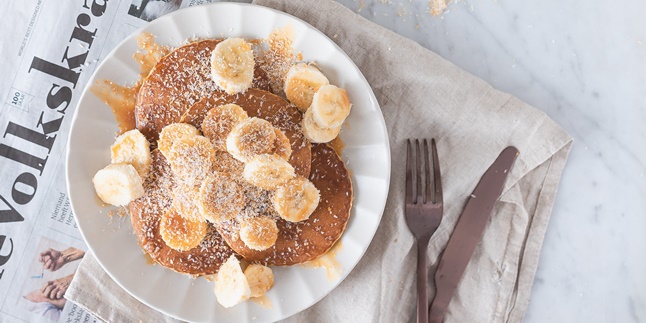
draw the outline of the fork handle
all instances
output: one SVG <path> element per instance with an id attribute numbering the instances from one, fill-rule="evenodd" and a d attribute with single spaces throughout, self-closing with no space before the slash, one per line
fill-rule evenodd
<path id="1" fill-rule="evenodd" d="M 417 323 L 428 323 L 428 308 L 427 283 L 428 270 L 427 267 L 427 251 L 430 238 L 426 238 L 418 239 L 417 244 L 418 249 L 417 266 Z"/>

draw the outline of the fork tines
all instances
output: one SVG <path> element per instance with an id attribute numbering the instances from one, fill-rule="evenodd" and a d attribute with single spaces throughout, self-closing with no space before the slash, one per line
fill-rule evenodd
<path id="1" fill-rule="evenodd" d="M 419 139 L 415 139 L 415 149 L 412 148 L 411 139 L 407 139 L 406 184 L 406 203 L 415 204 L 421 203 L 425 204 L 431 202 L 432 204 L 441 203 L 443 198 L 439 163 L 435 139 L 431 139 L 431 149 L 433 164 L 433 171 L 431 176 L 431 165 L 429 159 L 428 143 L 427 139 L 423 139 L 423 163 Z M 431 190 L 431 177 L 433 177 L 433 187 Z M 424 164 L 424 172 L 422 172 L 422 164 Z"/>

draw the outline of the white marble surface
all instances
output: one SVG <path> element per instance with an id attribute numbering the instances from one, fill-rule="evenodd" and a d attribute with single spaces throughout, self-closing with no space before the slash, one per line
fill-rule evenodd
<path id="1" fill-rule="evenodd" d="M 447 12 L 437 18 L 428 14 L 428 1 L 408 0 L 340 0 L 343 4 L 367 18 L 418 42 L 469 72 L 482 78 L 498 89 L 508 92 L 544 111 L 572 135 L 575 141 L 562 181 L 546 236 L 525 322 L 646 322 L 646 152 L 646 2 L 637 0 L 603 1 L 569 1 L 465 0 L 449 4 Z"/>

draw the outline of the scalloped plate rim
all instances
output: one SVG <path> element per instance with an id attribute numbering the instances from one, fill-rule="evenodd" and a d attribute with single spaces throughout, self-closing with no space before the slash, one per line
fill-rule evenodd
<path id="1" fill-rule="evenodd" d="M 283 319 L 306 309 L 319 301 L 339 285 L 349 274 L 362 258 L 374 236 L 383 215 L 390 182 L 390 172 L 391 166 L 389 141 L 384 119 L 375 96 L 363 75 L 352 61 L 336 44 L 316 28 L 301 20 L 286 13 L 270 8 L 244 3 L 213 3 L 181 9 L 159 18 L 134 32 L 119 43 L 103 60 L 92 75 L 79 99 L 78 104 L 75 110 L 70 129 L 70 137 L 67 143 L 66 166 L 66 179 L 70 204 L 80 231 L 90 250 L 95 254 L 92 240 L 88 235 L 88 230 L 84 230 L 85 218 L 79 218 L 79 214 L 75 210 L 79 208 L 77 204 L 86 202 L 79 202 L 75 197 L 74 186 L 70 176 L 75 170 L 71 169 L 70 159 L 74 157 L 76 147 L 72 146 L 73 142 L 72 137 L 75 133 L 76 125 L 80 111 L 87 96 L 91 95 L 88 90 L 91 84 L 93 84 L 98 74 L 109 65 L 118 49 L 134 39 L 138 35 L 161 23 L 166 20 L 176 19 L 198 10 L 208 12 L 212 10 L 227 10 L 227 7 L 239 8 L 244 15 L 246 8 L 259 8 L 302 24 L 308 29 L 296 32 L 312 32 L 317 33 L 329 41 L 336 51 L 349 61 L 358 74 L 361 85 L 368 88 L 369 100 L 378 115 L 380 123 L 375 125 L 384 140 L 380 143 L 380 148 L 384 148 L 385 154 L 385 165 L 384 176 L 378 179 L 384 180 L 386 185 L 382 188 L 378 206 L 377 219 L 374 226 L 370 228 L 367 238 L 368 243 L 362 246 L 361 252 L 353 256 L 353 262 L 349 264 L 344 264 L 343 273 L 340 278 L 333 282 L 327 282 L 327 290 L 314 296 L 306 305 L 295 308 L 288 308 L 285 312 L 281 312 L 278 319 Z M 174 318 L 185 320 L 188 319 L 166 308 L 161 308 L 151 304 L 146 298 L 132 292 L 128 285 L 124 284 L 121 278 L 107 268 L 106 260 L 97 255 L 96 260 L 111 278 L 122 288 L 135 298 L 148 306 Z M 263 321 L 262 317 L 258 319 L 254 322 Z M 352 170 L 355 166 L 347 167 Z M 356 206 L 353 204 L 353 213 Z M 346 234 L 339 239 L 343 240 Z M 353 186 L 356 185 L 353 178 Z M 343 134 L 347 135 L 345 129 Z"/>

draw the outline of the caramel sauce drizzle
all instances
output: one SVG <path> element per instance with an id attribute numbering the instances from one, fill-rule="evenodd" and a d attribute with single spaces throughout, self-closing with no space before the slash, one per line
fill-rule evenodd
<path id="1" fill-rule="evenodd" d="M 144 252 L 144 256 L 147 265 L 152 265 L 156 264 L 156 262 L 148 253 Z"/>
<path id="2" fill-rule="evenodd" d="M 170 47 L 157 44 L 154 39 L 154 35 L 150 33 L 143 33 L 137 37 L 138 46 L 142 49 L 138 51 L 132 56 L 140 65 L 140 80 L 145 78 L 161 59 L 172 50 Z"/>
<path id="3" fill-rule="evenodd" d="M 301 265 L 304 267 L 309 268 L 324 268 L 326 272 L 326 276 L 327 280 L 331 282 L 338 280 L 343 272 L 342 266 L 336 258 L 339 251 L 342 250 L 342 245 L 339 239 L 335 244 L 329 251 L 317 258 Z"/>
<path id="4" fill-rule="evenodd" d="M 341 156 L 346 145 L 340 137 L 341 136 L 337 136 L 336 138 L 329 142 L 330 147 L 332 147 L 339 156 Z"/>
<path id="5" fill-rule="evenodd" d="M 251 301 L 259 305 L 264 308 L 269 309 L 271 309 L 272 308 L 272 304 L 270 299 L 265 295 L 258 297 L 254 297 L 250 298 Z"/>
<path id="6" fill-rule="evenodd" d="M 101 80 L 94 83 L 90 88 L 91 93 L 92 93 L 111 108 L 121 133 L 134 129 L 136 125 L 134 112 L 136 103 L 136 96 L 139 90 L 140 82 L 138 82 L 134 87 L 121 86 L 109 80 Z"/>
<path id="7" fill-rule="evenodd" d="M 109 80 L 100 80 L 95 82 L 90 88 L 90 92 L 110 107 L 114 115 L 121 134 L 136 127 L 135 110 L 137 95 L 143 81 L 160 59 L 170 51 L 169 47 L 157 44 L 154 40 L 154 35 L 147 33 L 143 33 L 137 37 L 137 43 L 141 50 L 136 52 L 133 57 L 140 65 L 140 73 L 139 79 L 133 86 L 123 86 L 115 83 Z"/>

